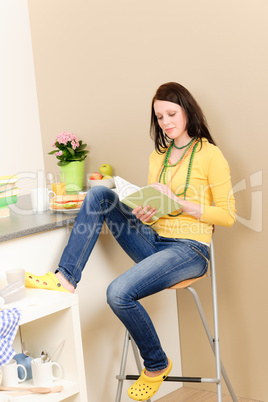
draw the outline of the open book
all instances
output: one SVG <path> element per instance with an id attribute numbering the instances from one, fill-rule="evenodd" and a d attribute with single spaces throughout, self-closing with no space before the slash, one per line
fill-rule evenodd
<path id="1" fill-rule="evenodd" d="M 127 205 L 131 208 L 134 209 L 139 206 L 145 207 L 145 206 L 149 205 L 157 210 L 156 214 L 151 219 L 155 221 L 163 216 L 171 213 L 180 209 L 182 205 L 171 198 L 157 189 L 150 185 L 140 188 L 132 184 L 118 176 L 115 176 L 114 179 L 117 191 L 120 201 Z"/>

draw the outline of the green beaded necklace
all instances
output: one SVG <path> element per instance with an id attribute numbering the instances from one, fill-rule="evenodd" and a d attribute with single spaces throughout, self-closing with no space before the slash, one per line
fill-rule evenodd
<path id="1" fill-rule="evenodd" d="M 192 144 L 193 140 L 193 138 L 190 142 L 185 145 L 180 147 L 176 146 L 175 142 L 174 141 L 173 139 L 172 143 L 173 141 L 173 145 L 175 148 L 180 150 L 185 148 L 190 144 Z"/>
<path id="2" fill-rule="evenodd" d="M 161 170 L 158 181 L 161 182 L 161 181 L 163 177 L 163 183 L 166 184 L 166 176 L 167 168 L 170 167 L 174 167 L 179 163 L 180 163 L 183 158 L 195 139 L 193 138 L 186 146 L 186 147 L 182 155 L 179 159 L 175 164 L 170 164 L 168 163 L 171 152 L 174 145 L 174 141 L 171 143 L 166 153 L 165 160 L 164 158 L 163 165 L 162 170 Z"/>
<path id="3" fill-rule="evenodd" d="M 181 148 L 181 149 L 185 148 L 185 150 L 182 155 L 179 159 L 175 164 L 170 164 L 169 166 L 168 161 L 173 147 L 174 145 L 176 149 L 177 148 L 174 143 L 174 140 L 171 144 L 166 153 L 166 154 L 165 158 L 163 162 L 163 166 L 159 176 L 158 182 L 161 183 L 161 180 L 163 180 L 163 183 L 166 184 L 166 176 L 167 168 L 176 166 L 183 158 L 188 150 L 191 146 L 195 139 L 194 137 L 190 142 Z M 183 195 L 183 199 L 187 198 L 186 197 L 186 193 L 188 189 L 191 175 L 193 161 L 196 150 L 199 143 L 199 139 L 194 146 L 192 150 L 189 163 L 187 172 L 185 185 L 184 190 L 180 193 L 174 194 L 179 197 Z M 179 213 L 174 215 L 168 214 L 169 216 L 174 217 L 178 216 L 182 214 L 182 212 Z"/>

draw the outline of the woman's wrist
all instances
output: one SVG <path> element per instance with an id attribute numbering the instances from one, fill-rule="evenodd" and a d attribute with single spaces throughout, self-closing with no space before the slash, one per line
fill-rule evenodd
<path id="1" fill-rule="evenodd" d="M 182 210 L 183 212 L 196 218 L 196 219 L 200 219 L 202 214 L 202 209 L 201 205 L 193 202 L 187 201 L 183 199 L 178 198 L 178 202 L 182 205 Z"/>

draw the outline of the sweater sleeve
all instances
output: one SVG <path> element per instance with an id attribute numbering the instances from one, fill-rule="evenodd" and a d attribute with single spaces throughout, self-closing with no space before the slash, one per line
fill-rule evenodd
<path id="1" fill-rule="evenodd" d="M 219 148 L 215 147 L 216 148 L 215 152 L 210 161 L 208 167 L 208 179 L 209 187 L 207 191 L 211 191 L 213 201 L 215 205 L 208 205 L 201 201 L 202 211 L 200 220 L 210 224 L 230 227 L 234 224 L 236 217 L 236 213 L 234 196 L 233 194 L 229 166 L 227 162 Z"/>

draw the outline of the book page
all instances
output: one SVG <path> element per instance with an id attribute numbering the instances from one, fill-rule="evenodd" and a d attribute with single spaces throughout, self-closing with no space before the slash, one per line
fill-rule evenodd
<path id="1" fill-rule="evenodd" d="M 150 185 L 140 188 L 130 183 L 118 176 L 114 178 L 116 187 L 119 197 L 120 201 L 129 206 L 130 208 L 134 209 L 139 206 L 145 207 L 145 206 L 149 205 L 157 210 L 157 212 L 152 218 L 152 220 L 156 220 L 160 217 L 171 213 L 180 209 L 182 205 L 171 198 L 157 189 Z"/>
<path id="2" fill-rule="evenodd" d="M 140 188 L 137 186 L 133 184 L 118 176 L 115 176 L 114 179 L 116 187 L 117 192 L 120 200 L 121 201 L 128 196 L 133 193 L 139 190 Z"/>

